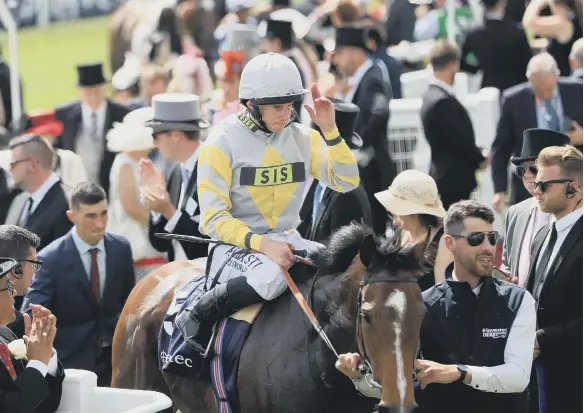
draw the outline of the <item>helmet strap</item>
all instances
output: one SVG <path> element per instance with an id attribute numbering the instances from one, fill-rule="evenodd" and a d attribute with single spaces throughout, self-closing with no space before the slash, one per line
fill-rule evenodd
<path id="1" fill-rule="evenodd" d="M 256 121 L 260 130 L 266 133 L 273 134 L 275 132 L 270 131 L 265 123 L 262 118 L 261 110 L 260 110 L 259 106 L 252 102 L 251 102 L 251 108 L 247 107 L 248 111 L 251 115 Z M 298 115 L 295 109 L 293 107 L 290 119 L 286 124 L 285 127 L 287 127 L 297 119 Z"/>

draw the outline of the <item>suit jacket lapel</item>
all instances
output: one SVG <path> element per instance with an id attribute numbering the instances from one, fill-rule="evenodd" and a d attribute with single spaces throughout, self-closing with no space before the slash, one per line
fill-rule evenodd
<path id="1" fill-rule="evenodd" d="M 180 210 L 184 210 L 185 209 L 188 199 L 192 197 L 196 189 L 197 179 L 197 164 L 195 164 L 194 169 L 191 175 L 185 191 L 185 194 L 182 201 Z M 181 178 L 181 185 L 182 183 L 182 176 Z"/>
<path id="2" fill-rule="evenodd" d="M 312 226 L 312 238 L 313 238 L 326 212 L 329 202 L 330 204 L 331 195 L 333 191 L 330 188 L 326 187 L 323 194 L 321 199 L 317 217 L 316 220 L 316 224 Z"/>
<path id="3" fill-rule="evenodd" d="M 7 215 L 5 224 L 16 225 L 24 207 L 25 203 L 29 196 L 25 193 L 19 193 L 13 200 L 10 205 Z"/>
<path id="4" fill-rule="evenodd" d="M 115 270 L 114 266 L 115 260 L 115 246 L 111 244 L 111 240 L 107 234 L 105 234 L 104 239 L 104 243 L 106 259 L 105 284 L 102 295 L 100 303 L 101 305 L 111 294 L 111 290 L 113 289 L 115 280 Z"/>
<path id="5" fill-rule="evenodd" d="M 32 226 L 35 221 L 41 219 L 44 215 L 44 214 L 50 207 L 53 203 L 55 198 L 58 194 L 60 189 L 60 179 L 49 189 L 41 201 L 32 213 L 29 218 L 26 226 L 28 227 Z"/>
<path id="6" fill-rule="evenodd" d="M 572 249 L 576 245 L 577 241 L 581 239 L 582 235 L 582 222 L 583 218 L 581 216 L 580 218 L 571 229 L 567 236 L 563 242 L 557 254 L 554 259 L 546 276 L 544 287 L 551 283 L 556 276 L 561 265 Z"/>
<path id="7" fill-rule="evenodd" d="M 67 236 L 66 245 L 65 249 L 69 253 L 65 256 L 69 257 L 70 262 L 69 263 L 73 277 L 79 282 L 83 290 L 86 294 L 91 302 L 95 303 L 94 295 L 93 294 L 89 277 L 84 266 L 79 252 L 76 246 L 71 232 Z"/>
<path id="8" fill-rule="evenodd" d="M 60 146 L 61 148 L 76 151 L 75 144 L 82 122 L 82 117 L 81 102 L 78 102 L 72 109 L 69 114 L 68 122 L 71 126 L 69 133 L 61 135 L 62 141 Z"/>
<path id="9" fill-rule="evenodd" d="M 302 222 L 311 220 L 311 216 L 313 205 L 314 198 L 314 194 L 317 184 L 318 186 L 319 180 L 313 179 L 312 183 L 307 193 L 303 203 L 300 210 L 300 217 Z"/>
<path id="10" fill-rule="evenodd" d="M 526 289 L 532 293 L 532 288 L 535 281 L 535 272 L 536 266 L 544 241 L 548 234 L 550 229 L 549 225 L 543 227 L 536 235 L 532 244 L 532 250 L 530 267 L 529 272 L 529 276 Z"/>
<path id="11" fill-rule="evenodd" d="M 181 182 L 180 167 L 177 163 L 172 169 L 170 173 L 168 185 L 169 187 L 169 196 L 170 194 L 172 204 L 177 208 L 179 207 L 180 192 L 181 188 Z"/>

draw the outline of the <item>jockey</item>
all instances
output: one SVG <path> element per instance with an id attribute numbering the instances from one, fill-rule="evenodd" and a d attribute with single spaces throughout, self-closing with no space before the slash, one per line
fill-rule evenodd
<path id="1" fill-rule="evenodd" d="M 295 262 L 295 256 L 290 249 L 314 251 L 322 245 L 303 239 L 295 229 L 300 221 L 299 215 L 308 174 L 335 191 L 348 192 L 359 186 L 359 173 L 355 158 L 336 128 L 334 107 L 329 100 L 320 96 L 316 85 L 312 86 L 313 107 L 306 107 L 313 121 L 323 133 L 293 122 L 294 117 L 293 104 L 302 99 L 307 91 L 303 87 L 298 69 L 289 58 L 279 54 L 270 53 L 260 55 L 250 60 L 242 72 L 238 97 L 246 110 L 228 117 L 216 127 L 202 147 L 198 163 L 198 189 L 201 215 L 200 232 L 231 245 L 219 245 L 211 249 L 209 279 L 213 280 L 218 275 L 219 285 L 203 295 L 197 303 L 178 315 L 175 322 L 187 342 L 204 355 L 215 323 L 233 312 L 251 305 L 275 299 L 287 289 L 281 266 L 288 268 Z"/>

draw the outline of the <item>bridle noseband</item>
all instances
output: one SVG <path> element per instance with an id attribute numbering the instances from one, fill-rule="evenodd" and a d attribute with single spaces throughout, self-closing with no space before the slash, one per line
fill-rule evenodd
<path id="1" fill-rule="evenodd" d="M 357 315 L 356 338 L 358 350 L 362 363 L 359 367 L 359 371 L 365 378 L 368 385 L 373 388 L 382 389 L 382 386 L 377 381 L 371 364 L 368 358 L 363 337 L 362 331 L 363 315 L 361 310 L 363 303 L 363 291 L 364 287 L 371 284 L 380 283 L 418 283 L 418 279 L 413 276 L 405 277 L 399 276 L 385 275 L 383 276 L 374 276 L 362 281 L 359 285 L 358 298 Z"/>

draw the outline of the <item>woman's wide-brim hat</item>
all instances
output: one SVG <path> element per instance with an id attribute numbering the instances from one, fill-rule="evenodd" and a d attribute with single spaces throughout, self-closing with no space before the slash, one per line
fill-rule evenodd
<path id="1" fill-rule="evenodd" d="M 179 93 L 165 93 L 156 95 L 152 98 L 152 106 L 154 111 L 152 120 L 147 122 L 145 126 L 151 127 L 154 133 L 165 132 L 177 130 L 186 132 L 203 130 L 209 128 L 210 123 L 203 118 L 200 107 L 200 100 L 199 96 L 193 94 Z"/>
<path id="2" fill-rule="evenodd" d="M 535 160 L 541 151 L 546 148 L 552 146 L 564 146 L 570 143 L 570 138 L 565 134 L 551 130 L 535 128 L 528 129 L 523 132 L 523 141 L 521 153 L 519 157 L 511 157 L 511 162 L 515 165 L 519 165 L 524 162 Z"/>
<path id="3" fill-rule="evenodd" d="M 112 152 L 128 152 L 149 150 L 155 147 L 153 136 L 153 129 L 144 125 L 148 122 L 152 120 L 154 113 L 153 108 L 149 107 L 137 109 L 127 114 L 121 123 L 117 122 L 113 123 L 113 128 L 109 130 L 106 137 L 107 141 L 107 148 Z"/>
<path id="4" fill-rule="evenodd" d="M 393 215 L 402 216 L 421 214 L 431 215 L 441 218 L 445 216 L 446 212 L 438 195 L 436 183 L 433 178 L 422 172 L 415 170 L 407 170 L 400 173 L 394 180 L 392 184 L 387 190 L 379 192 L 375 194 L 376 199 L 383 205 L 385 209 Z"/>

